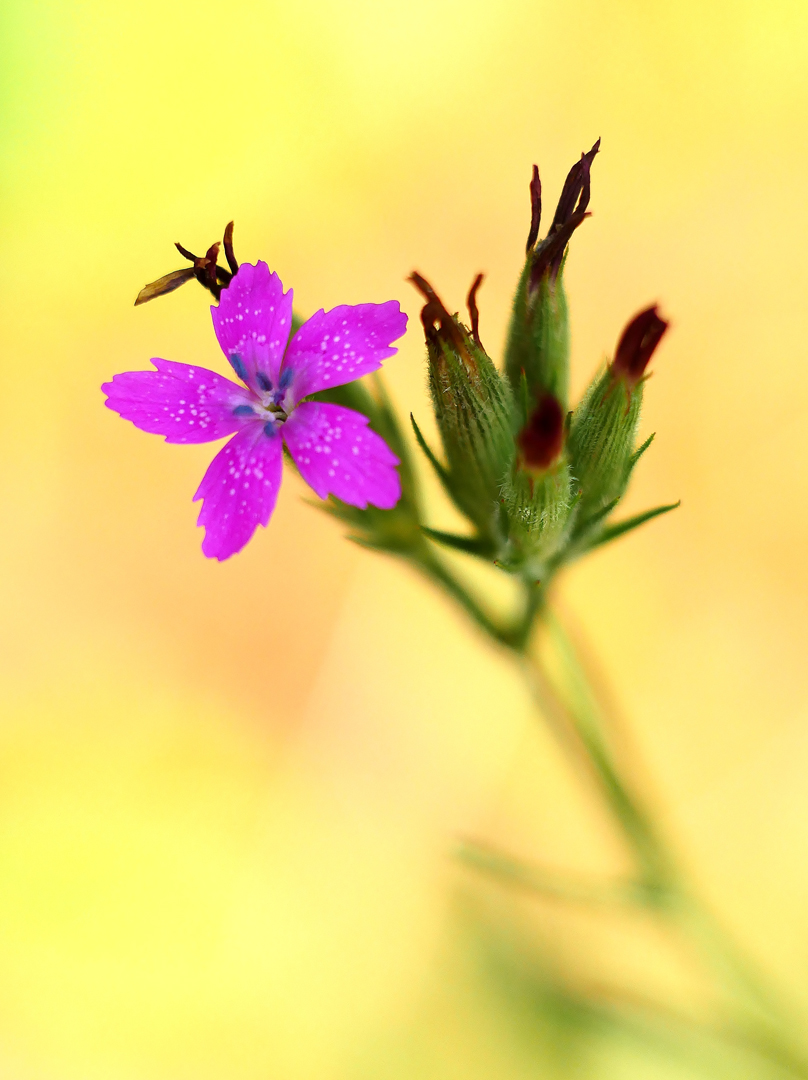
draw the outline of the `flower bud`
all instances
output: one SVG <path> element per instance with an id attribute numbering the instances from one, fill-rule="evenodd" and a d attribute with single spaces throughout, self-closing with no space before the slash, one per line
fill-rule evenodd
<path id="1" fill-rule="evenodd" d="M 545 394 L 541 398 L 517 437 L 518 454 L 513 468 L 503 489 L 503 504 L 508 520 L 508 549 L 501 561 L 506 567 L 535 579 L 544 579 L 548 561 L 559 549 L 569 517 L 572 503 L 570 470 L 563 452 L 565 417 L 560 402 L 552 394 Z"/>
<path id="2" fill-rule="evenodd" d="M 483 276 L 478 275 L 469 294 L 468 303 L 472 325 L 470 330 L 449 313 L 429 283 L 417 272 L 409 278 L 427 301 L 421 314 L 427 346 L 430 392 L 446 460 L 446 468 L 439 466 L 441 478 L 456 505 L 477 527 L 481 535 L 495 547 L 501 542 L 499 497 L 502 484 L 514 458 L 514 407 L 510 388 L 482 347 L 479 337 L 476 293 Z"/>
<path id="3" fill-rule="evenodd" d="M 629 322 L 620 338 L 613 363 L 594 379 L 571 419 L 569 450 L 573 474 L 581 490 L 578 514 L 578 522 L 583 524 L 623 496 L 635 460 L 634 441 L 639 419 L 646 368 L 669 324 L 658 315 L 658 308 L 654 305 L 642 311 Z"/>
<path id="4" fill-rule="evenodd" d="M 527 243 L 527 257 L 514 300 L 505 358 L 506 373 L 526 419 L 533 402 L 546 393 L 552 394 L 565 410 L 568 397 L 570 343 L 567 300 L 562 280 L 562 270 L 568 243 L 573 233 L 586 218 L 590 195 L 590 168 L 600 144 L 600 139 L 569 171 L 548 235 L 537 244 L 541 217 L 541 186 L 538 169 L 535 165 L 530 186 L 531 202 L 531 222 Z"/>

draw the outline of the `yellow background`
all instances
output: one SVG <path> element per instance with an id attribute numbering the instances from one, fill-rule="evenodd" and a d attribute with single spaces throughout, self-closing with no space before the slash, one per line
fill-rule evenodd
<path id="1" fill-rule="evenodd" d="M 295 292 L 297 309 L 398 298 L 411 315 L 411 331 L 385 370 L 400 409 L 427 415 L 417 298 L 403 277 L 417 266 L 455 308 L 477 270 L 489 275 L 480 295 L 482 340 L 498 355 L 527 230 L 530 164 L 540 163 L 549 216 L 568 167 L 600 135 L 590 219 L 575 237 L 568 269 L 578 390 L 638 307 L 658 299 L 674 326 L 655 359 L 643 428 L 658 433 L 629 497 L 633 509 L 682 498 L 682 508 L 570 572 L 563 593 L 608 671 L 654 783 L 660 814 L 712 900 L 753 953 L 798 998 L 808 996 L 808 697 L 805 674 L 808 513 L 807 227 L 808 8 L 799 0 L 614 0 L 341 2 L 5 0 L 2 13 L 2 390 L 0 394 L 0 1075 L 17 1080 L 455 1076 L 469 1026 L 434 1023 L 452 995 L 439 988 L 461 874 L 449 858 L 456 835 L 472 831 L 554 864 L 608 865 L 606 827 L 585 820 L 507 662 L 492 654 L 448 604 L 403 568 L 351 546 L 288 474 L 275 518 L 239 556 L 220 566 L 201 557 L 193 496 L 212 447 L 167 447 L 103 409 L 100 383 L 155 356 L 223 368 L 203 293 L 194 285 L 136 311 L 131 303 L 141 285 L 180 265 L 172 241 L 203 250 L 234 217 L 239 258 L 265 258 Z M 497 1056 L 481 1075 L 506 1075 Z"/>

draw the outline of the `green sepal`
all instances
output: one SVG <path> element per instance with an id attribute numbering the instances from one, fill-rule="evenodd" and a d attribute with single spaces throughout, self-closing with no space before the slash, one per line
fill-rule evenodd
<path id="1" fill-rule="evenodd" d="M 634 439 L 639 420 L 643 390 L 642 383 L 630 388 L 607 367 L 595 377 L 572 416 L 569 432 L 568 447 L 573 474 L 582 491 L 579 515 L 586 520 L 624 494 L 633 468 L 639 456 L 634 449 Z M 647 440 L 639 450 L 643 453 L 651 442 Z"/>
<path id="2" fill-rule="evenodd" d="M 608 516 L 620 501 L 620 497 L 618 496 L 599 510 L 582 521 L 577 521 L 572 531 L 571 538 L 571 543 L 575 542 L 593 529 Z"/>
<path id="3" fill-rule="evenodd" d="M 515 395 L 521 400 L 521 382 L 524 374 L 531 403 L 545 393 L 553 394 L 567 409 L 569 390 L 570 337 L 568 305 L 563 282 L 563 267 L 556 276 L 549 273 L 542 276 L 538 284 L 531 288 L 530 280 L 533 258 L 532 252 L 528 257 L 517 287 L 514 299 L 505 353 L 505 371 Z"/>
<path id="4" fill-rule="evenodd" d="M 409 556 L 423 547 L 425 542 L 421 532 L 419 499 L 409 450 L 382 381 L 375 373 L 369 380 L 359 380 L 313 394 L 306 399 L 336 404 L 352 409 L 368 417 L 372 429 L 382 437 L 401 462 L 398 468 L 403 494 L 394 508 L 386 510 L 369 505 L 362 510 L 331 496 L 324 502 L 318 501 L 311 503 L 348 525 L 355 531 L 349 536 L 353 541 L 374 550 Z M 368 388 L 368 381 L 373 391 Z"/>
<path id="5" fill-rule="evenodd" d="M 606 527 L 600 535 L 590 543 L 588 550 L 604 545 L 633 530 L 650 520 L 678 508 L 681 504 L 681 499 L 673 504 L 663 505 L 636 515 L 621 522 L 618 522 Z"/>
<path id="6" fill-rule="evenodd" d="M 577 497 L 572 489 L 570 469 L 566 459 L 564 455 L 556 464 L 541 475 L 535 476 L 516 466 L 502 485 L 502 504 L 507 523 L 507 544 L 497 560 L 503 569 L 522 574 L 528 578 L 545 580 L 550 566 L 562 547 Z"/>
<path id="7" fill-rule="evenodd" d="M 454 325 L 427 337 L 429 384 L 436 421 L 441 436 L 446 464 L 438 474 L 455 505 L 495 547 L 500 539 L 498 503 L 502 481 L 512 464 L 514 456 L 515 410 L 510 386 L 481 347 L 456 317 L 447 316 Z M 419 442 L 435 468 L 435 457 L 420 437 Z"/>
<path id="8" fill-rule="evenodd" d="M 630 457 L 627 469 L 628 474 L 631 473 L 641 457 L 648 449 L 655 438 L 655 433 L 652 433 L 639 448 L 636 449 Z"/>

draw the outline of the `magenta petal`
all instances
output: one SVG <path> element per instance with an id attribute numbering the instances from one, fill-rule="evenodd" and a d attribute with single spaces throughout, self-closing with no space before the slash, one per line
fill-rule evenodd
<path id="1" fill-rule="evenodd" d="M 292 385 L 295 402 L 317 391 L 347 383 L 379 368 L 383 360 L 398 352 L 390 343 L 405 334 L 407 318 L 395 300 L 383 304 L 343 305 L 326 312 L 319 310 L 297 331 L 289 346 L 284 363 L 284 369 L 293 371 Z"/>
<path id="2" fill-rule="evenodd" d="M 395 467 L 400 463 L 382 438 L 368 427 L 368 418 L 353 410 L 330 404 L 307 402 L 299 405 L 282 429 L 285 442 L 303 478 L 322 499 L 332 494 L 347 503 L 364 509 L 370 503 L 382 509 L 394 508 L 401 495 L 401 486 Z"/>
<path id="3" fill-rule="evenodd" d="M 261 261 L 254 265 L 243 262 L 227 288 L 222 290 L 219 305 L 211 308 L 214 327 L 219 343 L 237 375 L 255 391 L 265 391 L 277 387 L 281 363 L 291 327 L 293 294 L 292 289 L 284 294 L 282 282 L 276 273 L 271 274 L 266 263 Z"/>
<path id="4" fill-rule="evenodd" d="M 101 387 L 107 397 L 106 406 L 145 431 L 165 436 L 168 443 L 199 443 L 219 439 L 234 432 L 244 425 L 245 416 L 233 413 L 238 408 L 242 414 L 253 399 L 247 390 L 216 373 L 206 369 L 155 358 L 151 361 L 157 370 L 129 372 L 116 375 Z"/>
<path id="5" fill-rule="evenodd" d="M 225 560 L 242 549 L 251 538 L 258 525 L 266 526 L 274 509 L 281 481 L 282 467 L 282 440 L 278 430 L 270 424 L 253 421 L 228 442 L 212 461 L 194 497 L 194 501 L 204 499 L 197 523 L 206 529 L 202 550 L 207 557 Z"/>

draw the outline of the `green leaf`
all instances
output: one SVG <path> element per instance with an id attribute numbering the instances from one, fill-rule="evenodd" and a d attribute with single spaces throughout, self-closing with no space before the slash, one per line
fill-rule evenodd
<path id="1" fill-rule="evenodd" d="M 589 550 L 607 543 L 632 530 L 654 518 L 677 508 L 681 505 L 681 499 L 675 503 L 661 506 L 634 516 L 621 522 L 616 523 L 608 527 L 591 543 Z"/>
<path id="2" fill-rule="evenodd" d="M 425 440 L 411 412 L 410 418 L 413 429 L 419 446 L 427 458 L 447 492 L 451 496 L 451 491 L 449 475 L 445 467 L 440 463 L 431 449 Z"/>
<path id="3" fill-rule="evenodd" d="M 599 510 L 577 525 L 573 532 L 572 540 L 575 540 L 593 528 L 597 524 L 605 519 L 617 505 L 621 497 L 620 495 L 612 500 Z"/>
<path id="4" fill-rule="evenodd" d="M 462 552 L 484 558 L 488 558 L 491 554 L 490 545 L 480 538 L 476 537 L 466 537 L 437 530 L 422 525 L 421 530 L 427 537 L 446 546 Z"/>

